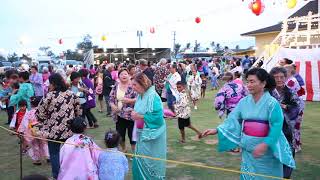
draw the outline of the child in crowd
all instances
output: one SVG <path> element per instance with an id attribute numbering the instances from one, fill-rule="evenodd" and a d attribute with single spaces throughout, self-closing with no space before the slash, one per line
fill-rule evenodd
<path id="1" fill-rule="evenodd" d="M 118 148 L 120 141 L 120 135 L 115 131 L 109 130 L 105 135 L 105 143 L 107 147 L 107 151 L 105 152 L 100 153 L 99 160 L 98 159 L 99 175 L 99 179 L 108 180 L 124 180 L 126 175 L 128 171 L 128 161 L 126 157 L 123 153 L 118 150 Z"/>
<path id="2" fill-rule="evenodd" d="M 70 127 L 72 132 L 74 133 L 72 137 L 68 138 L 67 140 L 60 150 L 60 169 L 58 177 L 58 180 L 71 180 L 75 179 L 80 180 L 98 180 L 98 171 L 97 164 L 100 151 L 98 146 L 95 144 L 91 138 L 83 134 L 87 126 L 86 122 L 82 117 L 77 117 L 67 123 L 71 126 Z"/>
<path id="3" fill-rule="evenodd" d="M 201 86 L 201 97 L 204 98 L 205 97 L 205 93 L 207 85 L 207 76 L 206 78 L 205 74 L 201 74 L 202 83 Z"/>
<path id="4" fill-rule="evenodd" d="M 46 141 L 38 139 L 31 137 L 36 135 L 34 131 L 34 125 L 35 127 L 38 123 L 38 122 L 35 115 L 36 109 L 41 99 L 38 97 L 32 97 L 30 101 L 31 101 L 31 105 L 32 109 L 31 110 L 26 112 L 21 123 L 21 124 L 18 129 L 18 132 L 24 134 L 24 141 L 27 147 L 27 153 L 30 157 L 32 160 L 34 165 L 41 165 L 41 160 L 46 158 L 48 163 L 49 162 L 48 158 L 49 160 L 48 146 Z"/>
<path id="5" fill-rule="evenodd" d="M 27 111 L 27 101 L 23 100 L 20 100 L 18 104 L 19 108 L 14 115 L 11 121 L 10 126 L 11 129 L 15 129 L 16 132 L 18 132 L 18 130 L 25 115 Z"/>
<path id="6" fill-rule="evenodd" d="M 177 89 L 179 93 L 179 98 L 176 102 L 175 106 L 176 112 L 176 117 L 178 117 L 178 124 L 180 131 L 181 135 L 181 139 L 180 141 L 181 143 L 185 143 L 185 133 L 184 128 L 187 127 L 191 129 L 197 133 L 199 138 L 201 138 L 201 132 L 191 125 L 190 117 L 191 115 L 191 110 L 189 106 L 190 102 L 189 104 L 188 96 L 185 90 L 185 85 L 180 81 L 178 82 L 177 83 Z"/>

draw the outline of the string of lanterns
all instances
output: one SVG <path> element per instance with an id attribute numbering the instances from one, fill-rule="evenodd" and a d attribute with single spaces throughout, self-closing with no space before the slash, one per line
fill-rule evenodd
<path id="1" fill-rule="evenodd" d="M 263 0 L 249 0 L 251 1 L 249 4 L 249 8 L 252 12 L 254 14 L 257 16 L 261 15 L 264 11 L 265 7 L 265 4 L 261 1 Z M 289 9 L 293 9 L 297 4 L 297 0 L 286 0 L 286 4 Z M 156 32 L 156 27 L 158 27 L 161 25 L 154 25 L 156 26 L 149 27 L 149 30 L 150 34 L 155 34 Z M 196 24 L 200 24 L 202 21 L 201 16 L 196 16 L 198 17 L 193 17 Z M 59 38 L 58 40 L 58 44 L 62 45 L 64 42 L 64 39 L 66 39 L 70 38 L 72 37 L 65 37 L 63 38 Z M 107 37 L 104 33 L 104 35 L 102 35 L 100 39 L 104 42 L 107 41 Z M 183 20 L 179 19 L 174 22 L 184 22 L 187 20 L 191 19 L 192 18 L 187 18 Z M 127 32 L 131 31 L 129 30 L 124 30 L 117 32 L 112 32 L 114 33 Z M 218 11 L 216 9 L 215 11 L 211 11 L 210 15 L 212 12 L 215 13 Z M 202 14 L 202 16 L 205 16 L 209 14 L 209 13 L 205 14 Z M 131 30 L 134 31 L 136 31 L 136 28 L 135 28 Z M 163 24 L 167 24 L 169 23 L 165 23 Z M 244 0 L 241 1 L 244 2 Z M 275 2 L 272 3 L 275 4 Z M 221 9 L 224 10 L 224 8 Z"/>

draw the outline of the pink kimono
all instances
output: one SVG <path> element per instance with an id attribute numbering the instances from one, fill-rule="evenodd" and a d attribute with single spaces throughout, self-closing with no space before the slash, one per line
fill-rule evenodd
<path id="1" fill-rule="evenodd" d="M 98 180 L 98 167 L 97 167 L 99 155 L 101 151 L 99 150 L 100 148 L 93 142 L 91 138 L 81 134 L 74 134 L 72 137 L 68 138 L 66 142 L 60 150 L 60 169 L 58 177 L 58 180 L 71 180 L 75 179 L 80 180 Z M 74 144 L 79 145 L 79 146 L 72 145 Z"/>
<path id="2" fill-rule="evenodd" d="M 36 109 L 34 108 L 31 110 L 26 112 L 24 116 L 20 126 L 19 125 L 18 132 L 24 133 L 24 142 L 27 147 L 27 153 L 31 158 L 34 161 L 38 161 L 44 159 L 49 159 L 48 146 L 46 141 L 38 139 L 33 138 L 30 136 L 34 136 L 32 128 L 32 126 L 37 124 L 38 122 L 35 116 L 35 113 Z"/>

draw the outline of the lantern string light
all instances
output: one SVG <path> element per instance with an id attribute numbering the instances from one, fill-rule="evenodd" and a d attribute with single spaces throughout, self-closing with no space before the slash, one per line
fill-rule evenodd
<path id="1" fill-rule="evenodd" d="M 218 8 L 208 11 L 209 12 L 199 14 L 196 18 L 193 16 L 186 17 L 182 18 L 178 18 L 173 20 L 167 20 L 162 23 L 156 24 L 150 28 L 150 26 L 145 28 L 129 27 L 124 30 L 114 31 L 112 31 L 105 33 L 102 37 L 101 34 L 89 34 L 93 37 L 98 37 L 100 36 L 102 41 L 106 41 L 107 40 L 107 36 L 110 36 L 110 34 L 115 35 L 123 33 L 136 32 L 138 28 L 139 29 L 144 29 L 145 32 L 150 32 L 148 33 L 154 34 L 158 28 L 162 26 L 166 26 L 172 24 L 184 23 L 189 22 L 193 20 L 194 21 L 198 24 L 202 21 L 202 18 L 222 12 L 225 12 L 226 7 L 230 10 L 237 9 L 239 5 L 235 4 L 232 6 L 230 6 Z M 252 8 L 252 3 L 257 2 L 260 7 L 260 13 L 257 11 L 256 15 L 260 15 L 263 11 L 265 6 L 264 5 L 261 0 L 254 0 L 256 1 L 248 0 L 252 2 L 249 4 L 249 8 L 253 11 Z M 61 40 L 70 39 L 76 39 L 84 37 L 82 36 L 84 35 L 79 35 L 77 36 L 65 36 L 61 37 Z M 56 37 L 50 37 L 45 39 L 56 40 L 58 39 L 59 45 L 60 43 L 60 39 Z M 291 1 L 296 2 L 296 0 L 287 0 L 287 2 Z M 274 0 L 272 4 L 275 4 L 276 0 Z M 242 0 L 243 3 L 246 0 Z M 280 0 L 280 4 L 282 1 L 284 0 Z M 61 44 L 63 44 L 63 40 L 62 42 Z M 260 1 L 261 4 L 259 4 Z"/>

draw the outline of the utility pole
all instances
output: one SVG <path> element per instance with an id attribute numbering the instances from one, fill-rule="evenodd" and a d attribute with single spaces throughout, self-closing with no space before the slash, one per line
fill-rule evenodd
<path id="1" fill-rule="evenodd" d="M 176 39 L 176 31 L 174 31 L 173 34 L 173 50 L 174 50 L 176 42 L 175 43 Z"/>
<path id="2" fill-rule="evenodd" d="M 141 48 L 141 38 L 143 35 L 141 30 L 138 30 L 137 33 L 137 35 L 139 39 L 139 48 Z"/>

